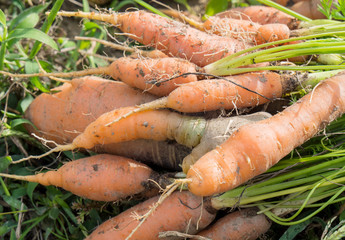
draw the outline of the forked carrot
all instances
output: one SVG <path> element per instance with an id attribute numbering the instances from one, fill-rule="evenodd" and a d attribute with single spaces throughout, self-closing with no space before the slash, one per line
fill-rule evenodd
<path id="1" fill-rule="evenodd" d="M 76 195 L 93 200 L 102 201 L 115 201 L 148 190 L 151 185 L 149 179 L 158 181 L 158 174 L 153 171 L 147 166 L 130 159 L 118 156 L 106 154 L 101 154 L 68 162 L 55 171 L 50 171 L 34 175 L 22 176 L 0 173 L 0 176 L 32 182 L 36 182 L 46 186 L 53 185 L 64 189 L 71 192 Z"/>
<path id="2" fill-rule="evenodd" d="M 107 14 L 103 13 L 67 12 L 62 11 L 57 14 L 62 16 L 87 18 L 107 22 L 114 25 L 131 38 L 145 45 L 154 47 L 168 55 L 186 59 L 202 67 L 206 65 L 238 51 L 245 49 L 251 45 L 238 40 L 214 35 L 210 35 L 177 21 L 171 20 L 149 12 L 143 11 L 137 11 L 121 13 L 115 13 Z"/>
<path id="3" fill-rule="evenodd" d="M 207 153 L 194 164 L 188 172 L 187 177 L 190 182 L 188 185 L 189 190 L 196 195 L 206 196 L 224 192 L 237 186 L 262 173 L 292 151 L 292 150 L 306 141 L 317 133 L 329 123 L 345 112 L 345 74 L 343 73 L 332 77 L 324 81 L 315 87 L 313 91 L 303 97 L 296 103 L 270 118 L 259 122 L 242 126 L 235 133 L 231 135 L 227 141 L 215 149 Z"/>

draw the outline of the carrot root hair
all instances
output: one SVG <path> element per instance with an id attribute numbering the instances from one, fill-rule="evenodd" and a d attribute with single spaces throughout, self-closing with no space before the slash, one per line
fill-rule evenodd
<path id="1" fill-rule="evenodd" d="M 39 159 L 49 155 L 54 152 L 58 152 L 65 151 L 73 150 L 77 147 L 73 144 L 70 144 L 66 145 L 58 145 L 54 148 L 51 149 L 45 153 L 40 155 L 34 156 L 29 156 L 16 161 L 12 161 L 12 164 L 15 164 L 30 160 L 31 159 Z"/>

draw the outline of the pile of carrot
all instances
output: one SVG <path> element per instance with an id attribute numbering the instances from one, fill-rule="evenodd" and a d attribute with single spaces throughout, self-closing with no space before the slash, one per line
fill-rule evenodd
<path id="1" fill-rule="evenodd" d="M 31 121 L 35 127 L 27 124 L 26 129 L 42 139 L 49 140 L 50 151 L 38 156 L 30 156 L 14 162 L 21 163 L 29 159 L 42 158 L 53 152 L 72 150 L 95 153 L 88 157 L 68 162 L 57 170 L 28 176 L 21 176 L 1 173 L 0 176 L 60 187 L 81 197 L 97 201 L 116 201 L 138 195 L 144 196 L 145 201 L 103 223 L 89 235 L 86 239 L 158 239 L 159 234 L 185 234 L 195 239 L 199 236 L 212 239 L 255 239 L 268 230 L 270 223 L 264 215 L 256 215 L 257 209 L 239 210 L 213 223 L 218 211 L 207 197 L 227 191 L 243 184 L 266 171 L 296 148 L 321 131 L 327 124 L 341 116 L 345 111 L 345 74 L 341 73 L 320 83 L 311 91 L 291 106 L 268 112 L 264 111 L 273 100 L 277 101 L 301 85 L 301 78 L 308 78 L 307 74 L 286 74 L 270 71 L 253 72 L 220 78 L 207 73 L 207 66 L 225 57 L 255 45 L 288 38 L 298 21 L 294 18 L 271 8 L 249 8 L 233 9 L 210 18 L 204 23 L 191 22 L 187 24 L 144 11 L 130 11 L 123 13 L 109 13 L 59 12 L 60 16 L 81 17 L 108 22 L 137 42 L 160 51 L 167 56 L 162 58 L 134 57 L 121 57 L 108 66 L 71 73 L 41 73 L 34 76 L 74 77 L 49 93 L 42 94 L 33 101 L 25 113 L 25 118 Z M 22 75 L 0 72 L 13 77 L 29 77 L 34 75 Z M 220 110 L 232 116 L 219 117 Z M 110 80 L 90 75 L 111 76 Z M 228 236 L 221 236 L 225 229 L 229 230 Z M 168 189 L 159 197 L 160 188 Z"/>

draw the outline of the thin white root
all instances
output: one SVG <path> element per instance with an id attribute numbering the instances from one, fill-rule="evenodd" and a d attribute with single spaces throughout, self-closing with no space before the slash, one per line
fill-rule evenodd
<path id="1" fill-rule="evenodd" d="M 76 148 L 77 147 L 72 144 L 67 144 L 69 145 L 58 145 L 54 148 L 43 154 L 35 156 L 32 156 L 26 157 L 16 161 L 12 161 L 12 164 L 16 164 L 19 163 L 32 159 L 39 159 L 49 155 L 54 152 L 67 151 L 72 150 Z"/>

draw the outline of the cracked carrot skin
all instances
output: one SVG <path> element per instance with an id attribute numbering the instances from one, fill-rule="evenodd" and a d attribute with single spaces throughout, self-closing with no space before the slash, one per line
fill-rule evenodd
<path id="1" fill-rule="evenodd" d="M 246 125 L 239 128 L 239 130 L 232 134 L 227 141 L 215 149 L 207 153 L 194 164 L 187 173 L 187 178 L 192 181 L 188 185 L 189 190 L 196 195 L 207 196 L 224 192 L 244 183 L 250 179 L 264 172 L 297 147 L 315 135 L 329 123 L 337 118 L 345 112 L 345 74 L 343 73 L 324 81 L 320 84 L 311 92 L 303 97 L 296 103 L 270 118 L 256 123 Z"/>
<path id="2" fill-rule="evenodd" d="M 145 45 L 153 47 L 161 51 L 169 56 L 173 56 L 186 59 L 201 67 L 214 62 L 224 57 L 249 47 L 253 46 L 236 39 L 232 39 L 215 35 L 211 35 L 180 22 L 173 20 L 145 11 L 133 11 L 133 12 L 106 14 L 75 12 L 59 12 L 58 14 L 62 16 L 66 16 L 83 17 L 91 19 L 98 20 L 110 23 L 119 28 L 122 32 L 127 33 L 129 37 Z"/>
<path id="3" fill-rule="evenodd" d="M 215 216 L 215 211 L 209 212 L 206 208 L 206 204 L 202 204 L 203 198 L 194 195 L 187 191 L 182 192 L 175 192 L 164 200 L 133 235 L 130 239 L 133 240 L 154 240 L 159 239 L 158 236 L 159 232 L 171 231 L 186 232 L 190 234 L 194 234 L 199 230 L 204 228 L 211 223 Z M 113 218 L 108 220 L 95 229 L 85 240 L 99 240 L 103 239 L 112 240 L 126 239 L 132 231 L 141 221 L 135 217 L 134 212 L 137 216 L 141 216 L 147 213 L 158 200 L 160 196 L 157 196 L 139 204 L 125 211 Z"/>
<path id="4" fill-rule="evenodd" d="M 65 164 L 56 171 L 50 171 L 29 176 L 20 176 L 24 180 L 32 182 L 37 182 L 43 185 L 47 186 L 51 185 L 59 187 L 71 192 L 76 195 L 89 199 L 99 201 L 115 201 L 145 191 L 150 182 L 149 179 L 153 179 L 159 175 L 153 171 L 149 167 L 128 158 L 107 154 L 100 154 L 72 161 Z"/>

